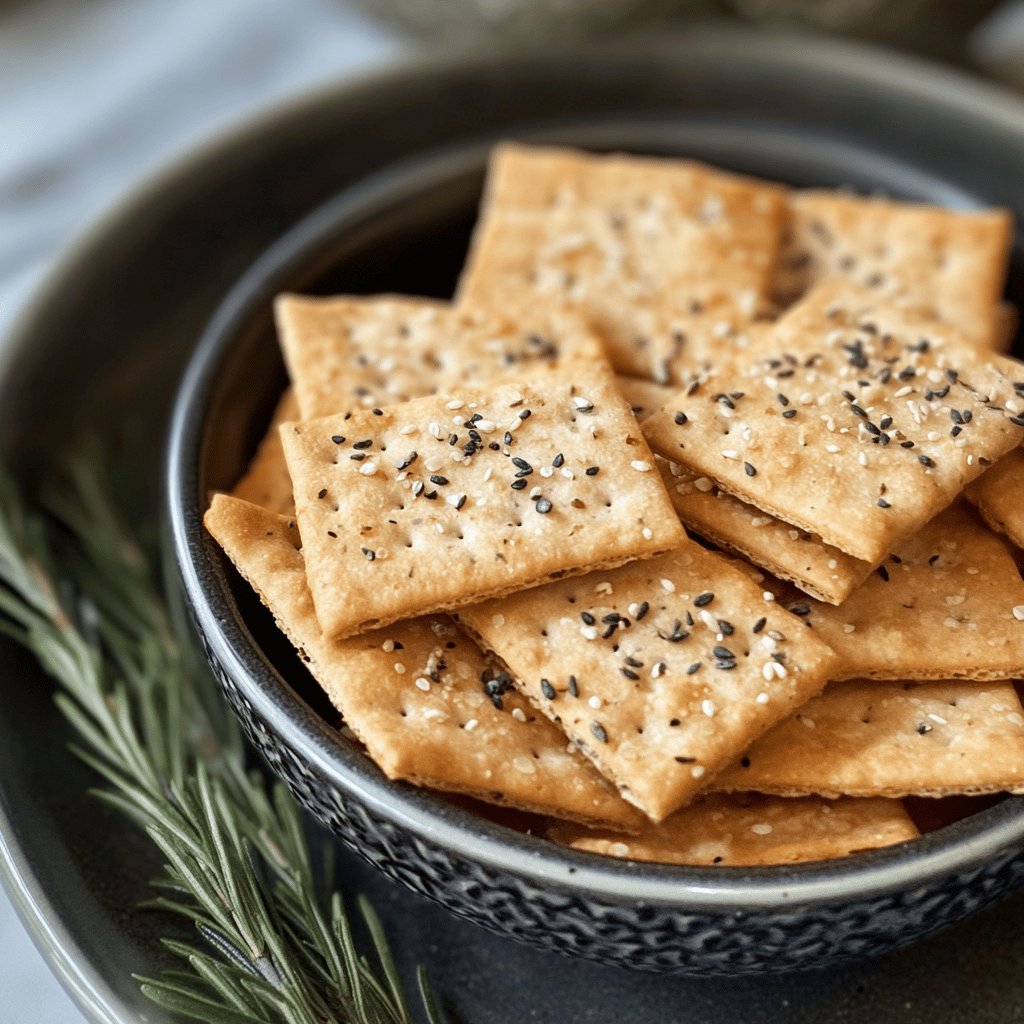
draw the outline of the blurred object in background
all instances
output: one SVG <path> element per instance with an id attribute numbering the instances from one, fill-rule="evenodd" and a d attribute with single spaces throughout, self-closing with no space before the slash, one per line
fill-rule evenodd
<path id="1" fill-rule="evenodd" d="M 964 37 L 998 5 L 1000 0 L 774 0 L 350 0 L 356 6 L 396 28 L 430 42 L 460 43 L 469 40 L 505 43 L 618 35 L 628 30 L 680 24 L 697 19 L 749 24 L 768 29 L 797 29 L 841 32 L 861 39 L 882 42 L 906 50 L 952 59 L 962 58 Z"/>
<path id="2" fill-rule="evenodd" d="M 986 74 L 1016 89 L 1024 89 L 1024 0 L 1014 0 L 1003 4 L 987 19 L 982 23 L 968 41 L 967 54 L 975 65 Z"/>

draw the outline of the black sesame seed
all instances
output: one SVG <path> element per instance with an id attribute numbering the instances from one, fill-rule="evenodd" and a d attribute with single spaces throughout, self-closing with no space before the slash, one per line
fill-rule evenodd
<path id="1" fill-rule="evenodd" d="M 367 449 L 371 447 L 373 443 L 373 439 L 365 439 L 360 441 L 353 443 L 353 448 L 358 450 L 362 450 Z"/>
<path id="2" fill-rule="evenodd" d="M 413 483 L 412 492 L 414 497 L 418 497 L 419 495 L 423 493 L 425 486 L 422 481 L 416 481 Z"/>
<path id="3" fill-rule="evenodd" d="M 723 635 L 734 635 L 734 626 L 727 620 L 721 619 L 717 621 L 719 630 Z"/>
<path id="4" fill-rule="evenodd" d="M 925 735 L 933 731 L 933 726 L 927 723 L 920 723 L 917 727 L 917 731 L 919 735 Z"/>
<path id="5" fill-rule="evenodd" d="M 678 718 L 672 718 L 669 723 L 670 727 L 677 727 L 681 724 L 681 720 Z"/>
<path id="6" fill-rule="evenodd" d="M 958 437 L 962 432 L 963 428 L 960 426 L 953 426 L 950 431 L 950 436 L 954 438 Z"/>
<path id="7" fill-rule="evenodd" d="M 719 403 L 724 405 L 731 410 L 735 410 L 735 404 L 729 396 L 725 394 L 717 394 L 714 400 Z"/>
<path id="8" fill-rule="evenodd" d="M 757 474 L 757 470 L 752 464 L 748 462 L 744 462 L 743 464 L 745 472 L 748 477 L 752 477 Z"/>
<path id="9" fill-rule="evenodd" d="M 720 645 L 713 647 L 713 654 L 719 659 L 731 661 L 735 661 L 736 655 L 728 648 Z"/>
<path id="10" fill-rule="evenodd" d="M 354 461 L 363 461 L 366 457 L 365 452 L 356 452 L 350 455 L 350 459 Z"/>
<path id="11" fill-rule="evenodd" d="M 869 421 L 864 423 L 864 428 L 871 434 L 876 438 L 881 435 L 881 431 L 879 427 Z"/>
<path id="12" fill-rule="evenodd" d="M 620 668 L 620 672 L 627 678 L 631 680 L 639 680 L 640 676 L 635 672 L 631 669 L 627 668 Z"/>
<path id="13" fill-rule="evenodd" d="M 710 604 L 714 598 L 714 592 L 703 592 L 694 599 L 694 605 L 698 607 L 704 607 Z"/>
<path id="14" fill-rule="evenodd" d="M 581 614 L 581 618 L 583 622 L 587 625 L 596 625 L 596 619 L 590 612 L 584 611 Z"/>
<path id="15" fill-rule="evenodd" d="M 797 410 L 793 409 L 786 409 L 782 414 L 783 418 L 789 419 L 794 418 L 797 414 Z"/>
<path id="16" fill-rule="evenodd" d="M 513 442 L 513 437 L 512 432 L 506 431 L 504 435 L 504 443 L 507 445 L 511 445 Z"/>
<path id="17" fill-rule="evenodd" d="M 327 488 L 322 488 L 318 493 L 318 499 L 322 499 L 326 497 L 327 493 L 328 493 Z"/>
<path id="18" fill-rule="evenodd" d="M 549 700 L 554 700 L 556 697 L 556 691 L 548 679 L 540 679 L 540 688 L 544 697 Z"/>
<path id="19" fill-rule="evenodd" d="M 361 550 L 364 556 L 370 561 L 374 561 L 376 556 L 375 552 L 371 549 L 362 546 Z"/>
<path id="20" fill-rule="evenodd" d="M 856 404 L 851 404 L 850 408 L 853 413 L 857 416 L 861 418 L 866 420 L 868 416 L 866 412 L 863 408 Z"/>
<path id="21" fill-rule="evenodd" d="M 345 436 L 336 434 L 331 437 L 332 442 L 338 445 L 342 444 L 345 440 Z"/>
<path id="22" fill-rule="evenodd" d="M 888 415 L 884 415 L 879 421 L 879 425 L 882 430 L 886 430 L 892 425 L 893 421 L 892 417 Z"/>
<path id="23" fill-rule="evenodd" d="M 779 393 L 776 396 L 779 403 L 784 407 L 789 406 L 790 402 L 788 398 L 785 394 Z"/>
<path id="24" fill-rule="evenodd" d="M 685 621 L 688 626 L 693 626 L 695 623 L 692 615 L 688 610 L 685 614 Z"/>
<path id="25" fill-rule="evenodd" d="M 934 467 L 935 463 L 933 459 L 928 456 L 924 454 L 920 454 L 918 457 L 919 462 L 926 467 Z"/>
<path id="26" fill-rule="evenodd" d="M 688 666 L 686 671 L 687 675 L 693 675 L 699 670 L 701 666 L 701 662 L 694 662 Z"/>
<path id="27" fill-rule="evenodd" d="M 598 474 L 600 467 L 598 466 L 591 466 L 586 468 L 585 473 L 588 476 L 594 476 Z"/>
<path id="28" fill-rule="evenodd" d="M 915 442 L 911 440 L 901 442 L 900 447 L 907 449 L 911 449 L 915 447 Z"/>
<path id="29" fill-rule="evenodd" d="M 934 566 L 940 558 L 940 554 L 935 554 L 929 557 L 928 562 L 930 566 Z"/>
<path id="30" fill-rule="evenodd" d="M 636 614 L 636 620 L 639 621 L 643 619 L 649 610 L 649 603 L 645 601 L 639 605 Z"/>
<path id="31" fill-rule="evenodd" d="M 766 617 L 760 617 L 754 624 L 751 631 L 755 634 L 759 634 L 763 629 L 767 621 Z"/>
<path id="32" fill-rule="evenodd" d="M 591 724 L 591 732 L 598 741 L 602 743 L 608 743 L 608 738 L 607 733 L 604 727 L 597 721 L 593 721 Z"/>
<path id="33" fill-rule="evenodd" d="M 552 462 L 553 467 L 558 468 L 562 467 L 564 463 L 564 455 L 561 453 L 557 453 Z"/>
<path id="34" fill-rule="evenodd" d="M 607 626 L 602 635 L 602 639 L 607 639 L 611 637 L 616 631 L 618 627 L 618 623 L 612 623 Z"/>
<path id="35" fill-rule="evenodd" d="M 950 409 L 950 415 L 951 421 L 955 424 L 960 425 L 964 423 L 963 417 L 960 411 L 954 408 L 955 409 Z"/>
<path id="36" fill-rule="evenodd" d="M 697 758 L 685 756 L 675 756 L 674 759 L 677 762 L 681 764 L 694 764 Z"/>
<path id="37" fill-rule="evenodd" d="M 962 420 L 964 424 L 970 423 L 973 417 L 973 412 L 969 409 L 964 409 L 962 412 Z"/>
<path id="38" fill-rule="evenodd" d="M 579 697 L 579 689 L 577 679 L 573 674 L 568 677 L 568 691 L 572 697 Z"/>
<path id="39" fill-rule="evenodd" d="M 435 474 L 430 476 L 430 481 L 435 484 L 442 486 L 448 484 L 448 479 L 442 475 Z"/>
<path id="40" fill-rule="evenodd" d="M 512 489 L 521 490 L 527 486 L 527 481 L 522 478 L 514 479 L 510 486 Z"/>
<path id="41" fill-rule="evenodd" d="M 674 416 L 674 420 L 675 424 L 680 426 L 684 425 L 688 422 L 688 418 L 686 414 L 682 411 L 678 411 Z"/>
<path id="42" fill-rule="evenodd" d="M 538 513 L 545 514 L 549 513 L 553 507 L 551 501 L 545 498 L 541 498 L 536 503 L 535 508 Z"/>
<path id="43" fill-rule="evenodd" d="M 798 604 L 790 607 L 789 610 L 792 614 L 799 616 L 806 616 L 810 614 L 810 607 L 805 604 Z"/>
<path id="44" fill-rule="evenodd" d="M 512 457 L 512 462 L 518 469 L 532 472 L 532 467 L 528 461 L 520 457 Z"/>
<path id="45" fill-rule="evenodd" d="M 956 383 L 958 379 L 958 372 L 954 369 L 946 369 L 945 374 L 946 378 L 952 383 Z"/>
<path id="46" fill-rule="evenodd" d="M 523 409 L 519 414 L 520 420 L 524 420 L 529 419 L 533 412 L 529 409 Z"/>
<path id="47" fill-rule="evenodd" d="M 1010 422 L 1018 426 L 1024 426 L 1024 415 L 1016 415 L 1009 417 Z"/>
<path id="48" fill-rule="evenodd" d="M 418 457 L 418 453 L 415 451 L 411 451 L 403 462 L 397 466 L 399 471 L 403 471 L 415 462 Z"/>
<path id="49" fill-rule="evenodd" d="M 456 510 L 460 510 L 465 505 L 467 498 L 467 494 L 461 494 L 456 501 L 454 505 Z"/>
<path id="50" fill-rule="evenodd" d="M 882 581 L 889 582 L 890 578 L 890 575 L 887 568 L 883 565 L 880 565 L 877 570 L 878 575 L 884 580 Z"/>
<path id="51" fill-rule="evenodd" d="M 333 538 L 337 538 L 337 534 L 335 531 L 327 530 L 327 535 Z"/>
<path id="52" fill-rule="evenodd" d="M 377 416 L 381 416 L 383 415 L 383 411 L 381 409 L 377 408 L 373 408 L 372 413 Z"/>

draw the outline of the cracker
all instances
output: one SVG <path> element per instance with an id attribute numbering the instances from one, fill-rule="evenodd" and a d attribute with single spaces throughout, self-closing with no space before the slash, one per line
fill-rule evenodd
<path id="1" fill-rule="evenodd" d="M 339 637 L 418 614 L 454 608 L 479 599 L 520 590 L 558 576 L 654 555 L 676 547 L 685 539 L 634 417 L 615 389 L 612 376 L 580 372 L 574 385 L 551 375 L 543 381 L 498 385 L 487 391 L 461 390 L 372 411 L 287 425 L 281 431 L 294 486 L 313 599 L 325 634 Z"/>
<path id="2" fill-rule="evenodd" d="M 784 214 L 785 190 L 773 184 L 734 175 L 690 161 L 595 155 L 557 148 L 534 148 L 508 143 L 493 150 L 482 211 L 458 293 L 460 300 L 487 304 L 517 302 L 527 306 L 543 296 L 576 305 L 592 320 L 606 341 L 612 362 L 621 372 L 662 381 L 679 380 L 685 368 L 696 365 L 750 323 L 768 298 Z"/>
<path id="3" fill-rule="evenodd" d="M 997 209 L 967 212 L 836 192 L 814 190 L 790 193 L 788 225 L 775 289 L 780 303 L 788 304 L 817 282 L 838 278 L 872 289 L 880 298 L 915 307 L 950 325 L 981 347 L 996 348 L 1002 340 L 999 302 L 1005 281 L 1014 221 L 1008 210 Z"/>
<path id="4" fill-rule="evenodd" d="M 204 523 L 277 620 L 348 725 L 386 776 L 535 812 L 627 828 L 638 828 L 641 815 L 619 798 L 584 759 L 567 748 L 564 736 L 515 692 L 471 640 L 446 617 L 422 617 L 386 630 L 342 641 L 327 640 L 320 631 L 311 602 L 295 522 L 226 496 L 215 497 Z"/>
<path id="5" fill-rule="evenodd" d="M 1018 548 L 1024 549 L 1024 451 L 1018 448 L 1007 454 L 988 470 L 966 490 L 965 495 L 978 509 L 985 520 L 992 529 L 1009 537 Z"/>
<path id="6" fill-rule="evenodd" d="M 991 680 L 1024 677 L 1024 582 L 1005 543 L 979 522 L 968 505 L 959 501 L 916 534 L 899 543 L 893 554 L 838 608 L 801 597 L 787 602 L 841 658 L 834 679 L 864 678 L 905 680 L 950 679 Z"/>
<path id="7" fill-rule="evenodd" d="M 811 596 L 831 604 L 841 604 L 867 577 L 873 567 L 823 542 L 820 537 L 798 529 L 725 492 L 709 477 L 696 475 L 686 468 L 657 457 L 657 463 L 674 508 L 685 526 L 717 546 L 751 561 L 777 577 L 792 583 Z"/>
<path id="8" fill-rule="evenodd" d="M 923 526 L 976 477 L 1024 438 L 1024 396 L 1024 366 L 1000 356 L 987 361 L 949 332 L 899 310 L 877 305 L 871 294 L 838 282 L 820 285 L 777 323 L 755 359 L 733 364 L 728 359 L 706 381 L 680 392 L 670 404 L 644 422 L 644 431 L 656 452 L 718 482 L 721 488 L 863 561 L 878 564 L 898 539 Z"/>
<path id="9" fill-rule="evenodd" d="M 341 296 L 322 298 L 283 295 L 275 305 L 281 343 L 300 404 L 301 418 L 310 419 L 345 411 L 390 405 L 463 384 L 478 386 L 488 380 L 605 362 L 602 344 L 579 315 L 535 303 L 517 319 L 495 308 L 456 308 L 436 300 L 395 296 Z"/>
<path id="10" fill-rule="evenodd" d="M 675 395 L 675 389 L 665 385 L 639 378 L 616 375 L 616 385 L 620 394 L 625 398 L 638 422 L 642 422 L 669 401 Z"/>
<path id="11" fill-rule="evenodd" d="M 710 796 L 682 810 L 659 825 L 648 825 L 636 838 L 582 829 L 569 825 L 556 825 L 546 833 L 549 839 L 574 849 L 624 859 L 696 866 L 759 866 L 828 859 L 895 844 L 917 837 L 919 833 L 900 801 L 883 799 L 844 799 L 832 801 L 814 798 L 790 799 L 748 794 Z"/>
<path id="12" fill-rule="evenodd" d="M 1024 710 L 1013 686 L 1007 683 L 936 682 L 928 683 L 853 681 L 835 683 L 757 741 L 746 754 L 715 780 L 715 789 L 762 792 L 784 796 L 919 796 L 978 795 L 1002 792 L 1024 792 Z"/>
<path id="13" fill-rule="evenodd" d="M 291 514 L 295 511 L 291 480 L 284 457 L 280 436 L 280 427 L 282 423 L 295 419 L 298 415 L 298 407 L 293 389 L 288 388 L 282 396 L 275 410 L 269 427 L 245 473 L 231 492 L 233 496 L 277 513 Z"/>
<path id="14" fill-rule="evenodd" d="M 692 542 L 666 556 L 568 580 L 461 610 L 458 616 L 480 643 L 505 663 L 536 707 L 555 720 L 627 798 L 657 822 L 693 797 L 717 771 L 767 729 L 822 689 L 834 664 L 834 654 L 737 567 Z"/>

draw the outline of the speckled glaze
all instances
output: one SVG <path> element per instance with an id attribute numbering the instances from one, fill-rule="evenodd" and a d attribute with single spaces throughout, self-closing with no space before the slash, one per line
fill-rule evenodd
<path id="1" fill-rule="evenodd" d="M 909 844 L 826 863 L 771 869 L 698 869 L 620 862 L 567 851 L 476 817 L 426 792 L 388 782 L 360 751 L 335 730 L 322 697 L 200 527 L 203 504 L 210 489 L 231 486 L 261 433 L 285 378 L 271 332 L 270 301 L 278 291 L 401 291 L 447 295 L 464 252 L 490 140 L 505 134 L 605 148 L 690 155 L 794 183 L 886 188 L 898 195 L 961 205 L 1002 200 L 987 169 L 975 175 L 942 163 L 942 119 L 915 125 L 927 163 L 912 159 L 901 137 L 886 152 L 858 145 L 858 112 L 847 107 L 851 93 L 833 81 L 821 95 L 752 96 L 737 86 L 727 115 L 695 90 L 679 86 L 677 109 L 666 109 L 661 84 L 645 118 L 616 110 L 601 118 L 599 99 L 609 83 L 581 76 L 575 84 L 587 112 L 547 117 L 532 98 L 527 129 L 506 116 L 505 126 L 473 126 L 362 179 L 298 225 L 246 273 L 211 321 L 182 384 L 173 425 L 169 461 L 169 525 L 184 590 L 211 663 L 249 737 L 303 804 L 354 850 L 389 876 L 473 922 L 518 941 L 603 963 L 662 973 L 730 976 L 834 964 L 883 953 L 966 917 L 1024 880 L 1022 800 L 1010 800 Z M 1019 263 L 1015 257 L 1010 293 L 1019 288 Z M 744 66 L 743 75 L 756 83 L 756 68 Z"/>

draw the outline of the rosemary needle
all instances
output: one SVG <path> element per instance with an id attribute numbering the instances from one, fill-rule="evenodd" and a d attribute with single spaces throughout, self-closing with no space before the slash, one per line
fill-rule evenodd
<path id="1" fill-rule="evenodd" d="M 406 1024 L 412 1019 L 381 927 L 368 903 L 358 906 L 376 951 L 373 963 L 356 948 L 347 911 L 336 892 L 323 899 L 314 882 L 315 853 L 306 842 L 296 804 L 281 784 L 270 786 L 260 774 L 246 772 L 240 734 L 195 651 L 178 647 L 170 615 L 143 549 L 118 519 L 96 460 L 73 463 L 60 491 L 46 502 L 46 512 L 28 509 L 6 474 L 0 474 L 0 633 L 23 643 L 58 684 L 57 703 L 77 735 L 76 752 L 106 783 L 96 794 L 145 830 L 166 861 L 147 906 L 178 915 L 194 923 L 197 945 L 164 939 L 163 945 L 182 965 L 158 978 L 137 977 L 147 998 L 172 1012 L 212 1024 Z M 421 970 L 417 993 L 431 1024 L 442 1021 Z"/>

